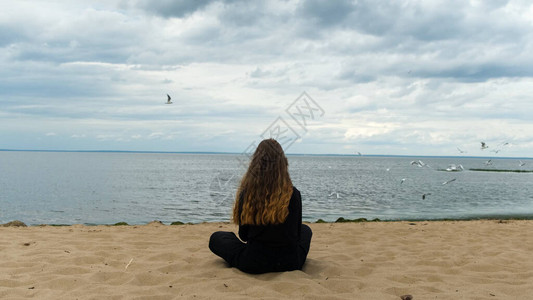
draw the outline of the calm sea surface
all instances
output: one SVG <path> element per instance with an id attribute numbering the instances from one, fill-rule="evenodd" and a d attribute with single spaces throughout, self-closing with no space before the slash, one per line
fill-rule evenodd
<path id="1" fill-rule="evenodd" d="M 233 199 L 238 182 L 245 170 L 242 155 L 222 154 L 129 153 L 113 152 L 41 152 L 0 151 L 0 224 L 18 219 L 28 224 L 111 224 L 122 221 L 132 224 L 143 224 L 157 219 L 167 224 L 174 221 L 190 222 L 217 221 L 229 221 Z M 396 220 L 459 218 L 474 218 L 494 216 L 517 216 L 533 218 L 533 173 L 512 173 L 468 171 L 472 168 L 533 170 L 533 159 L 521 160 L 527 164 L 520 167 L 518 159 L 504 159 L 492 158 L 492 165 L 485 165 L 487 158 L 382 157 L 352 156 L 304 156 L 290 155 L 288 159 L 293 183 L 302 193 L 304 220 L 313 222 L 320 218 L 331 222 L 339 217 Z M 462 164 L 466 171 L 460 172 L 441 171 L 451 164 Z M 419 167 L 409 163 L 420 159 L 429 166 Z M 446 184 L 442 183 L 452 179 L 456 180 Z"/>

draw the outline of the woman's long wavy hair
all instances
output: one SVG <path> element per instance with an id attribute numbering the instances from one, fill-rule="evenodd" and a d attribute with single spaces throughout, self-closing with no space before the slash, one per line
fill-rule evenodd
<path id="1" fill-rule="evenodd" d="M 251 159 L 250 165 L 242 179 L 239 187 L 237 191 L 236 198 L 233 210 L 233 221 L 239 225 L 257 225 L 280 224 L 286 220 L 289 212 L 288 208 L 293 189 L 292 182 L 288 170 L 288 162 L 281 146 L 275 139 L 265 139 L 258 146 Z"/>

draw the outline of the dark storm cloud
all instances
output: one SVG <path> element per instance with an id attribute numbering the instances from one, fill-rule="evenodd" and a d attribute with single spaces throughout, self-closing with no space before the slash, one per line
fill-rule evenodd
<path id="1" fill-rule="evenodd" d="M 186 17 L 196 12 L 205 9 L 209 5 L 214 3 L 227 4 L 231 4 L 235 2 L 240 2 L 247 6 L 247 2 L 242 0 L 196 0 L 192 1 L 188 0 L 161 0 L 157 1 L 143 0 L 139 0 L 135 5 L 137 7 L 152 13 L 168 18 L 172 17 L 181 18 Z"/>
<path id="2" fill-rule="evenodd" d="M 472 7 L 469 3 L 461 1 L 443 2 L 384 2 L 356 1 L 343 15 L 321 23 L 328 25 L 322 27 L 310 18 L 303 18 L 307 32 L 322 32 L 314 37 L 326 40 L 337 32 L 343 32 L 346 42 L 344 46 L 340 43 L 326 44 L 324 51 L 335 54 L 344 61 L 342 70 L 336 77 L 344 80 L 351 79 L 355 82 L 364 82 L 380 76 L 435 77 L 454 78 L 459 81 L 484 81 L 492 78 L 507 77 L 529 77 L 533 75 L 533 64 L 525 49 L 532 49 L 532 24 L 521 17 L 507 19 L 510 10 L 505 7 L 506 1 L 496 1 L 480 7 Z M 366 34 L 373 37 L 372 43 L 363 43 Z M 300 9 L 303 17 L 309 14 L 309 10 Z M 310 10 L 319 16 L 321 9 Z M 365 69 L 365 74 L 355 70 Z M 352 59 L 363 56 L 365 59 Z"/>
<path id="3" fill-rule="evenodd" d="M 494 63 L 490 63 L 472 64 L 466 63 L 460 66 L 435 70 L 429 69 L 417 71 L 413 75 L 427 78 L 428 77 L 436 77 L 453 78 L 460 81 L 471 82 L 482 82 L 491 78 L 506 77 L 533 77 L 533 69 L 529 65 L 524 66 L 500 64 Z"/>
<path id="4" fill-rule="evenodd" d="M 136 3 L 137 7 L 158 15 L 165 17 L 174 17 L 181 18 L 193 13 L 198 10 L 202 9 L 210 3 L 214 1 L 210 0 L 194 0 L 196 1 L 180 0 L 177 1 L 173 0 L 165 0 L 155 1 L 145 0 L 141 0 Z"/>
<path id="5" fill-rule="evenodd" d="M 19 42 L 27 39 L 25 33 L 18 28 L 12 24 L 0 24 L 0 47 L 5 47 L 10 45 L 11 44 Z"/>
<path id="6" fill-rule="evenodd" d="M 4 49 L 11 61 L 36 61 L 62 63 L 76 61 L 92 61 L 118 63 L 124 63 L 134 54 L 144 50 L 143 44 L 149 37 L 150 26 L 134 19 L 129 21 L 126 15 L 115 12 L 99 11 L 92 9 L 87 9 L 76 14 L 78 12 L 64 13 L 61 17 L 49 16 L 45 15 L 37 20 L 29 20 L 20 25 L 17 31 L 12 31 L 8 44 Z"/>
<path id="7" fill-rule="evenodd" d="M 356 31 L 361 33 L 388 38 L 410 38 L 423 41 L 440 40 L 463 36 L 472 32 L 479 31 L 485 28 L 494 29 L 490 20 L 477 19 L 477 14 L 472 21 L 469 14 L 470 8 L 467 2 L 458 0 L 443 2 L 385 1 L 376 1 L 368 0 L 352 1 L 348 0 L 336 1 L 304 0 L 297 11 L 297 15 L 308 25 L 315 25 L 309 30 L 320 31 L 328 31 L 333 27 Z M 484 9 L 494 10 L 500 8 L 501 4 Z M 486 16 L 486 10 L 479 10 L 481 17 Z"/>
<path id="8" fill-rule="evenodd" d="M 350 0 L 334 1 L 306 0 L 301 2 L 301 4 L 298 10 L 299 16 L 310 21 L 315 23 L 320 27 L 324 26 L 329 27 L 343 24 L 347 18 L 354 10 L 357 4 L 353 1 Z"/>

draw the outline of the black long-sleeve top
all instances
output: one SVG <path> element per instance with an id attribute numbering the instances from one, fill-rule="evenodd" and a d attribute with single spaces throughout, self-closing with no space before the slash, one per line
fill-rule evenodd
<path id="1" fill-rule="evenodd" d="M 239 236 L 243 241 L 247 241 L 249 244 L 257 242 L 267 246 L 274 247 L 295 246 L 300 239 L 302 219 L 302 210 L 301 195 L 298 189 L 294 187 L 289 204 L 289 213 L 286 219 L 283 223 L 275 225 L 239 225 Z M 242 208 L 242 197 L 241 195 L 240 203 Z"/>

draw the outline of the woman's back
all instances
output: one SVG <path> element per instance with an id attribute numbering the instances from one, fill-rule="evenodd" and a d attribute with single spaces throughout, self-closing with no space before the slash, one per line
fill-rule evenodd
<path id="1" fill-rule="evenodd" d="M 248 241 L 249 243 L 258 242 L 270 246 L 275 247 L 292 246 L 296 245 L 300 238 L 301 226 L 301 218 L 302 212 L 301 195 L 298 189 L 293 186 L 293 192 L 291 196 L 288 209 L 289 209 L 289 213 L 284 223 L 273 225 L 239 225 L 239 237 L 244 241 Z"/>
<path id="2" fill-rule="evenodd" d="M 261 142 L 254 153 L 247 171 L 243 177 L 238 190 L 233 212 L 233 220 L 239 227 L 239 236 L 241 240 L 232 232 L 216 232 L 211 235 L 209 246 L 212 252 L 226 260 L 232 266 L 249 273 L 260 273 L 295 270 L 302 268 L 309 250 L 312 233 L 310 228 L 302 223 L 302 207 L 301 194 L 292 184 L 288 171 L 288 162 L 279 143 L 271 138 Z"/>

